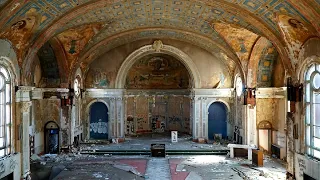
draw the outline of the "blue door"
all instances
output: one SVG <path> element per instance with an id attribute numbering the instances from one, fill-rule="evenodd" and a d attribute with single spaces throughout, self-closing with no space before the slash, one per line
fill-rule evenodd
<path id="1" fill-rule="evenodd" d="M 223 139 L 227 137 L 227 112 L 226 108 L 224 104 L 219 102 L 214 102 L 216 103 L 211 104 L 209 108 L 208 123 L 208 138 L 212 140 L 213 138 L 214 140 L 214 134 L 221 134 Z"/>
<path id="2" fill-rule="evenodd" d="M 104 103 L 100 102 L 96 102 L 92 104 L 90 108 L 90 139 L 108 139 L 108 109 L 106 105 Z"/>

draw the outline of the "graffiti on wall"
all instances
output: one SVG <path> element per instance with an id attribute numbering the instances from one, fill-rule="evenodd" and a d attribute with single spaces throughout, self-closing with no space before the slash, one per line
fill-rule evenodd
<path id="1" fill-rule="evenodd" d="M 165 125 L 166 127 L 165 120 L 166 122 L 166 117 L 162 115 L 153 115 L 152 117 L 151 115 L 152 127 L 152 132 L 164 132 L 165 130 Z"/>
<path id="2" fill-rule="evenodd" d="M 107 134 L 108 130 L 107 132 L 108 128 L 108 123 L 106 122 L 102 122 L 101 118 L 100 120 L 99 118 L 98 122 L 92 123 L 90 123 L 90 132 L 92 132 L 102 134 Z"/>
<path id="3" fill-rule="evenodd" d="M 126 134 L 133 134 L 134 132 L 134 120 L 133 116 L 129 115 L 127 118 L 126 125 Z"/>
<path id="4" fill-rule="evenodd" d="M 306 167 L 306 160 L 303 158 L 297 157 L 299 172 L 299 177 L 303 178 L 304 172 L 305 172 L 307 168 Z"/>
<path id="5" fill-rule="evenodd" d="M 187 89 L 189 86 L 189 74 L 187 70 L 181 62 L 171 56 L 167 55 L 149 55 L 142 58 L 135 63 L 129 71 L 126 79 L 126 83 L 125 87 L 129 89 Z"/>

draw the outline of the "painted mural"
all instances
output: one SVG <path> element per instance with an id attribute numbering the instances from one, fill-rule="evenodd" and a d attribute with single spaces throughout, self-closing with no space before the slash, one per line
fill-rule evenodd
<path id="1" fill-rule="evenodd" d="M 279 18 L 279 23 L 278 23 L 285 41 L 287 45 L 287 50 L 293 66 L 295 69 L 298 62 L 299 56 L 301 49 L 300 49 L 303 44 L 308 38 L 312 36 L 316 36 L 317 34 L 316 30 L 308 23 L 301 20 L 296 19 L 287 15 L 279 15 L 278 20 Z"/>
<path id="2" fill-rule="evenodd" d="M 189 74 L 187 70 L 183 64 L 178 60 L 168 55 L 149 55 L 142 58 L 135 63 L 129 71 L 126 79 L 126 83 L 125 87 L 129 89 L 185 89 L 189 88 Z"/>
<path id="3" fill-rule="evenodd" d="M 102 26 L 101 24 L 91 24 L 83 26 L 74 29 L 70 29 L 61 33 L 56 36 L 62 45 L 64 50 L 64 52 L 67 58 L 67 68 L 69 69 L 73 68 L 76 62 L 75 61 L 78 57 L 78 56 L 88 42 L 94 35 L 98 33 Z"/>
<path id="4" fill-rule="evenodd" d="M 21 66 L 22 60 L 30 44 L 29 43 L 31 36 L 35 34 L 34 33 L 39 24 L 39 17 L 33 13 L 31 13 L 25 17 L 13 23 L 4 31 L 0 33 L 0 38 L 8 39 L 14 44 L 16 51 L 18 59 L 18 62 Z"/>
<path id="5" fill-rule="evenodd" d="M 98 68 L 91 68 L 89 72 L 86 79 L 86 87 L 91 88 L 113 88 L 115 84 L 115 79 L 117 74 L 116 70 L 109 70 L 108 68 L 104 69 Z"/>

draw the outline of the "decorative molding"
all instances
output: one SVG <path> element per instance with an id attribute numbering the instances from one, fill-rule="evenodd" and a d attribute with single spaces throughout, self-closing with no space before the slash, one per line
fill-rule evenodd
<path id="1" fill-rule="evenodd" d="M 32 96 L 32 91 L 34 88 L 35 87 L 27 86 L 19 86 L 17 87 L 16 98 L 16 102 L 21 102 L 30 101 Z"/>
<path id="2" fill-rule="evenodd" d="M 204 96 L 208 98 L 213 97 L 229 98 L 233 97 L 234 89 L 232 88 L 228 88 L 224 89 L 194 89 L 192 90 L 194 95 L 197 96 Z"/>
<path id="3" fill-rule="evenodd" d="M 22 104 L 22 108 L 21 109 L 23 113 L 29 113 L 30 111 L 30 107 L 32 106 L 32 102 L 30 101 L 28 102 L 23 102 Z"/>
<path id="4" fill-rule="evenodd" d="M 126 90 L 122 89 L 86 89 L 86 97 L 91 98 L 96 98 L 113 97 L 122 97 L 124 95 L 124 91 Z"/>
<path id="5" fill-rule="evenodd" d="M 286 98 L 287 90 L 287 88 L 286 87 L 283 87 L 279 88 L 258 88 L 256 91 L 256 97 L 257 99 L 268 98 Z"/>
<path id="6" fill-rule="evenodd" d="M 161 40 L 156 40 L 156 42 L 155 40 L 152 46 L 152 47 L 156 52 L 160 52 L 163 47 L 163 44 Z"/>

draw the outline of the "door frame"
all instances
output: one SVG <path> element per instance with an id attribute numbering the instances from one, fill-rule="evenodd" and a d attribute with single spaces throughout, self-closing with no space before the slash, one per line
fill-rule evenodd
<path id="1" fill-rule="evenodd" d="M 267 153 L 271 153 L 271 147 L 273 139 L 272 136 L 273 136 L 272 131 L 273 131 L 272 124 L 272 123 L 266 120 L 259 122 L 259 124 L 257 126 L 257 133 L 258 139 L 257 137 L 258 143 L 258 148 L 260 148 L 260 142 L 259 138 L 260 130 L 268 130 L 268 147 L 269 151 L 267 151 Z"/>
<path id="2" fill-rule="evenodd" d="M 214 103 L 220 103 L 224 105 L 226 110 L 226 118 L 227 128 L 226 133 L 227 131 L 227 137 L 231 138 L 230 137 L 230 132 L 229 134 L 230 126 L 229 128 L 230 124 L 229 122 L 230 120 L 230 107 L 228 103 L 226 101 L 222 100 L 214 100 L 210 101 L 207 105 L 207 115 L 205 116 L 207 124 L 206 123 L 205 136 L 208 141 L 209 139 L 208 135 L 209 131 L 208 133 L 209 127 L 209 110 L 210 106 Z"/>
<path id="3" fill-rule="evenodd" d="M 47 150 L 48 147 L 46 146 L 48 146 L 47 133 L 48 130 L 58 130 L 58 143 L 57 141 L 58 146 L 58 150 L 57 154 L 59 154 L 60 150 L 60 128 L 58 124 L 54 121 L 49 121 L 45 124 L 44 129 L 44 152 L 45 154 L 50 153 Z M 56 128 L 47 128 L 47 125 L 51 123 L 54 123 L 56 126 Z"/>
<path id="4" fill-rule="evenodd" d="M 100 99 L 94 99 L 96 100 L 92 100 L 89 104 L 88 102 L 86 109 L 87 123 L 86 122 L 87 127 L 86 130 L 87 128 L 86 139 L 89 140 L 90 140 L 90 120 L 91 122 L 90 113 L 91 113 L 90 110 L 92 105 L 97 102 L 101 102 L 102 103 L 107 107 L 108 111 L 108 139 L 110 139 L 112 131 L 111 133 L 111 129 L 113 128 L 110 128 L 110 122 L 109 124 L 110 116 L 110 108 L 109 104 L 105 101 Z"/>

